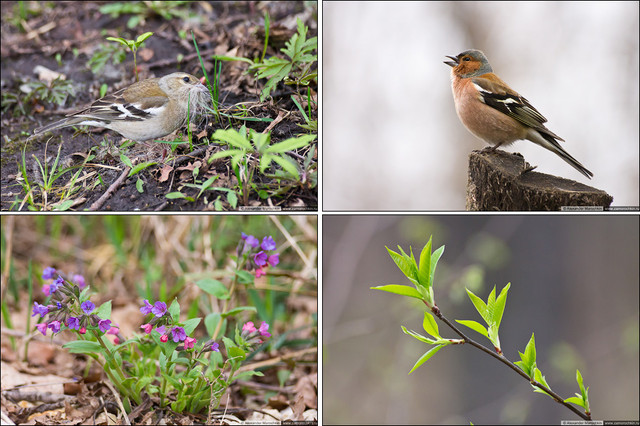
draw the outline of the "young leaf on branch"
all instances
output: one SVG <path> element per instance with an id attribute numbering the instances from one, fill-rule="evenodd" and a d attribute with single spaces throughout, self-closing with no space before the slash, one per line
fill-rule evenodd
<path id="1" fill-rule="evenodd" d="M 473 320 L 455 320 L 460 324 L 468 327 L 486 337 L 493 343 L 495 352 L 479 344 L 467 336 L 445 317 L 435 303 L 433 288 L 434 274 L 437 263 L 444 251 L 444 245 L 432 253 L 432 236 L 420 253 L 420 264 L 416 261 L 410 246 L 410 256 L 398 245 L 400 253 L 387 249 L 393 260 L 407 278 L 414 284 L 415 288 L 395 284 L 372 287 L 371 288 L 422 300 L 431 312 L 424 313 L 423 328 L 432 338 L 426 337 L 402 326 L 403 332 L 426 344 L 435 345 L 422 355 L 410 370 L 409 375 L 444 347 L 453 344 L 468 344 L 492 356 L 529 381 L 535 392 L 544 393 L 585 420 L 591 420 L 588 396 L 588 386 L 585 390 L 581 374 L 577 371 L 576 379 L 581 392 L 574 397 L 563 399 L 550 388 L 536 363 L 535 337 L 533 333 L 523 353 L 519 352 L 521 360 L 514 363 L 510 361 L 503 355 L 498 334 L 506 304 L 507 294 L 510 287 L 510 282 L 503 288 L 497 298 L 495 285 L 489 296 L 486 303 L 472 292 L 466 288 L 470 300 L 489 328 Z M 463 339 L 446 339 L 440 336 L 438 325 L 431 313 L 436 316 Z M 570 404 L 575 404 L 585 409 L 584 414 Z"/>

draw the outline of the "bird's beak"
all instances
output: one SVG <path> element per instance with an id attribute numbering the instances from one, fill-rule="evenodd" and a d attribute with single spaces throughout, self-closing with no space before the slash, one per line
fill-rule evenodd
<path id="1" fill-rule="evenodd" d="M 446 64 L 452 67 L 454 67 L 458 65 L 459 63 L 459 59 L 456 57 L 450 56 L 446 56 L 446 57 L 451 59 L 454 61 L 442 61 Z"/>

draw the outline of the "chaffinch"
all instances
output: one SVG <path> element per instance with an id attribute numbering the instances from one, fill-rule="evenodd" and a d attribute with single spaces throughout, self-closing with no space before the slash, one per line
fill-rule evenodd
<path id="1" fill-rule="evenodd" d="M 69 115 L 64 119 L 39 128 L 34 131 L 34 136 L 54 129 L 77 125 L 84 125 L 107 128 L 116 131 L 126 138 L 136 141 L 144 141 L 165 136 L 175 131 L 187 122 L 187 105 L 189 98 L 191 103 L 190 112 L 195 112 L 207 99 L 207 89 L 195 76 L 181 72 L 176 72 L 160 78 L 152 78 L 138 82 L 95 101 L 87 108 Z"/>
<path id="2" fill-rule="evenodd" d="M 513 90 L 494 73 L 484 53 L 478 50 L 466 50 L 455 57 L 445 56 L 453 60 L 443 62 L 452 67 L 451 75 L 452 89 L 456 111 L 460 119 L 467 129 L 477 137 L 494 146 L 489 150 L 493 151 L 501 145 L 507 145 L 517 140 L 529 140 L 553 152 L 590 179 L 594 175 L 561 147 L 557 140 L 564 141 L 544 126 L 546 119 L 523 97 Z"/>

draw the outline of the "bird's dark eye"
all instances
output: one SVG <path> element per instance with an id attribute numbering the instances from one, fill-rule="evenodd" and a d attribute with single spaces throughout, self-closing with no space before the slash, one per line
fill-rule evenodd
<path id="1" fill-rule="evenodd" d="M 468 56 L 464 56 L 462 60 L 465 61 L 470 61 L 471 58 Z"/>
<path id="2" fill-rule="evenodd" d="M 183 81 L 186 83 L 188 83 L 190 80 L 190 78 L 188 77 L 183 77 Z"/>

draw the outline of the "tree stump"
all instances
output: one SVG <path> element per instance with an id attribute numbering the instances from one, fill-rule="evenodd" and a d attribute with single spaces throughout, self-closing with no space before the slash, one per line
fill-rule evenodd
<path id="1" fill-rule="evenodd" d="M 530 167 L 521 154 L 497 151 L 473 151 L 470 155 L 466 205 L 467 211 L 559 211 L 563 207 L 586 207 L 585 210 L 596 211 L 604 210 L 612 203 L 613 197 L 603 191 L 575 181 L 532 171 L 522 172 Z"/>

